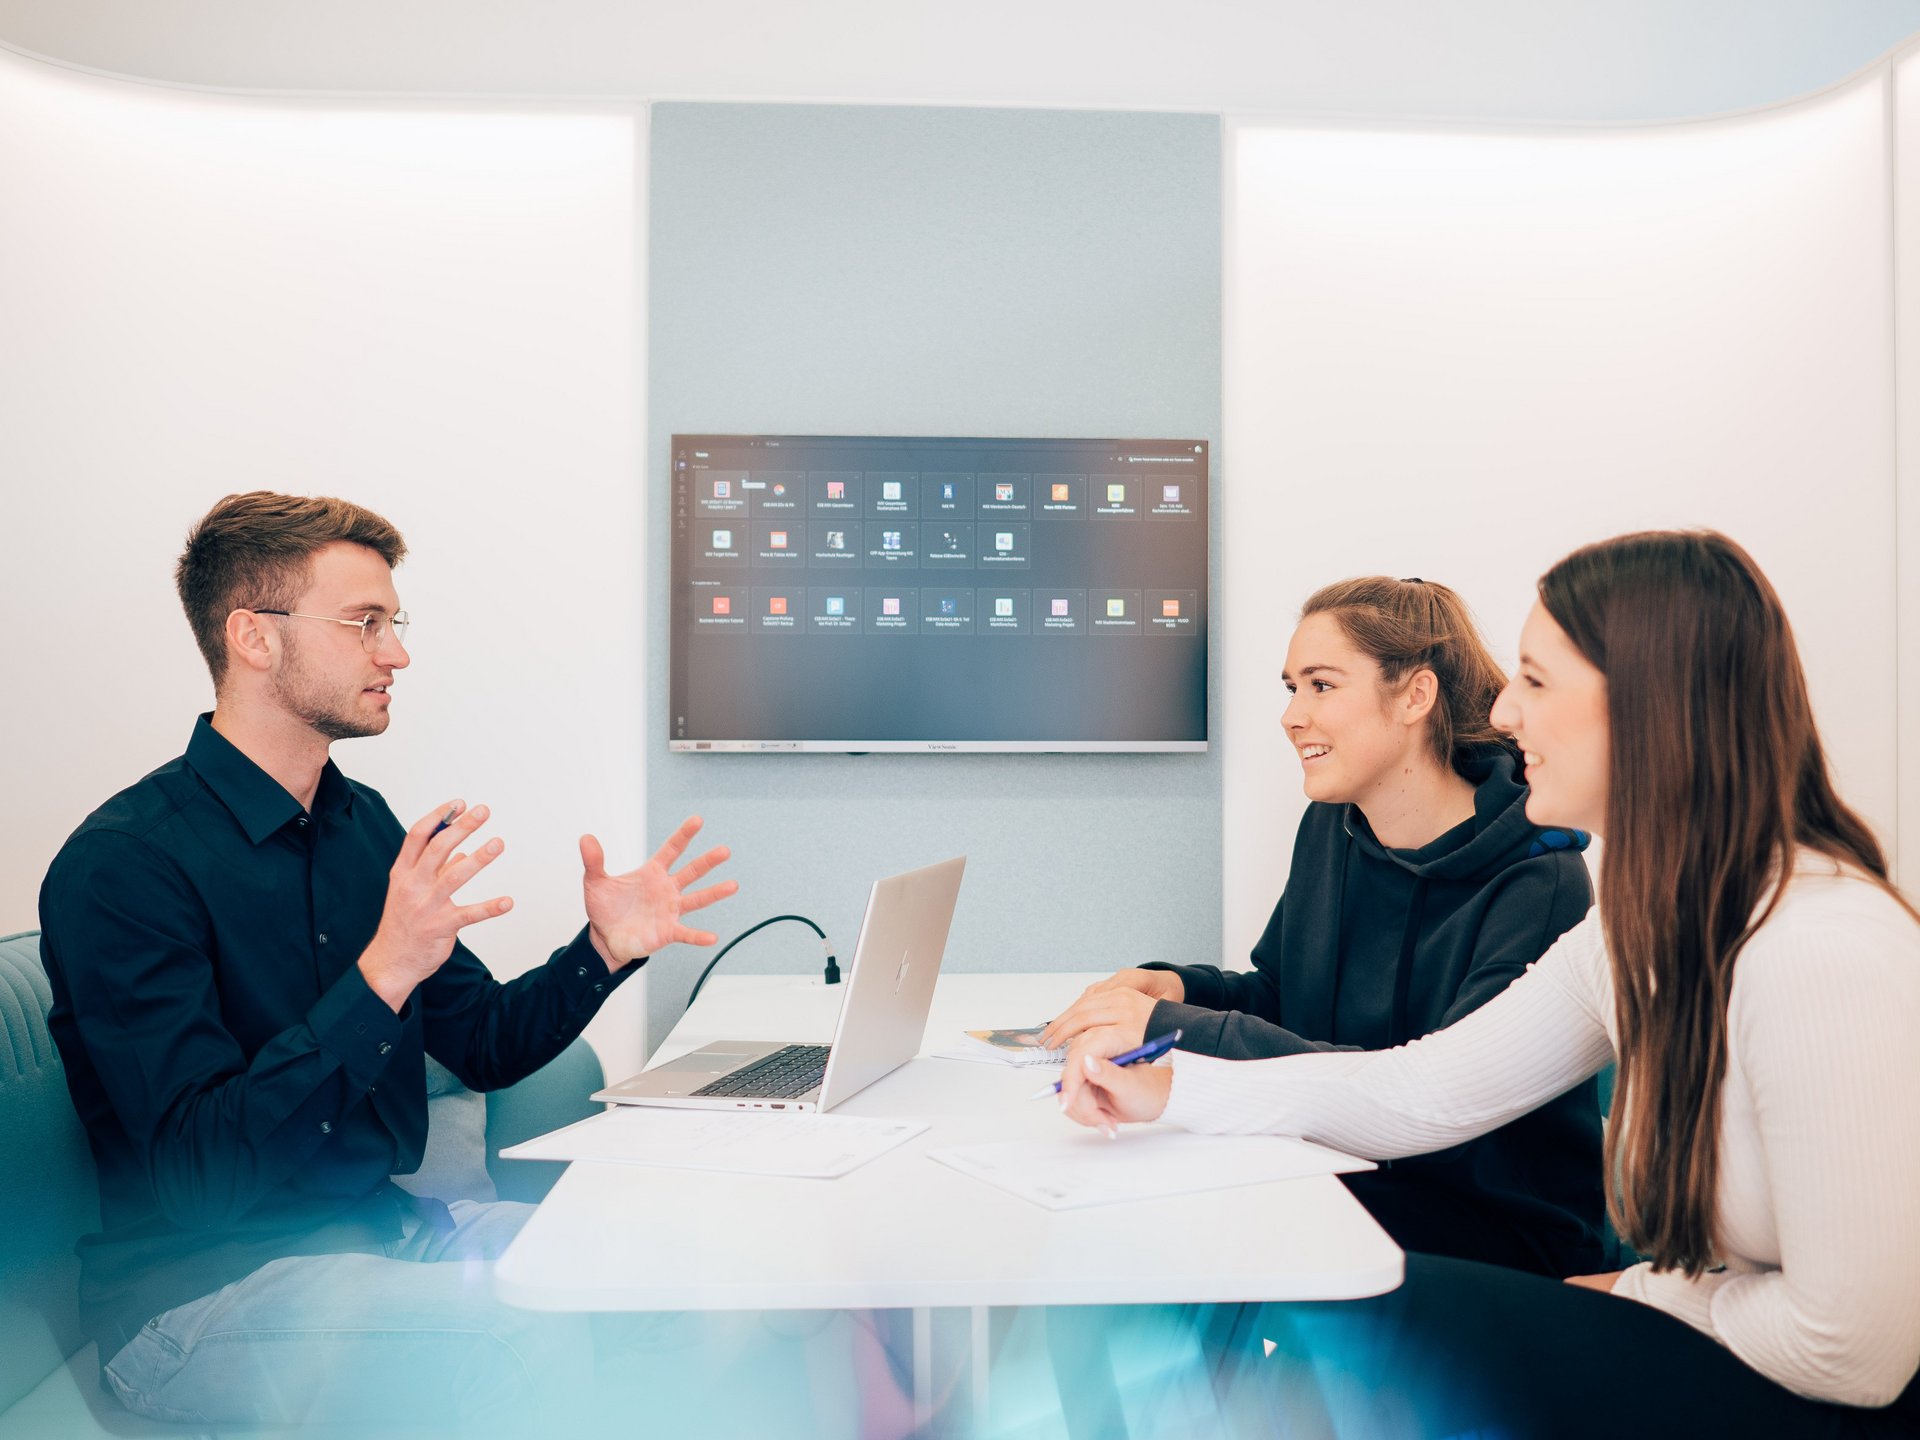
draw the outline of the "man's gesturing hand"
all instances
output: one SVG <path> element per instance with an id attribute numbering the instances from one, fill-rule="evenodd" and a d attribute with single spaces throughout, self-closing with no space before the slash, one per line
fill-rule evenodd
<path id="1" fill-rule="evenodd" d="M 441 805 L 410 827 L 390 872 L 386 900 L 378 930 L 358 962 L 367 984 L 398 1014 L 412 990 L 444 964 L 460 929 L 509 911 L 513 901 L 503 896 L 472 904 L 457 904 L 452 896 L 504 850 L 504 842 L 496 837 L 468 853 L 462 848 L 490 813 L 484 804 L 468 809 L 458 800 Z"/>
<path id="2" fill-rule="evenodd" d="M 644 865 L 623 875 L 607 872 L 603 847 L 593 835 L 581 836 L 580 849 L 585 872 L 583 883 L 591 940 L 611 971 L 673 943 L 711 946 L 718 940 L 713 933 L 694 930 L 682 923 L 681 916 L 734 894 L 738 886 L 731 880 L 690 892 L 687 888 L 730 857 L 727 847 L 714 847 L 688 863 L 676 874 L 670 872 L 703 824 L 698 817 L 689 817 Z"/>

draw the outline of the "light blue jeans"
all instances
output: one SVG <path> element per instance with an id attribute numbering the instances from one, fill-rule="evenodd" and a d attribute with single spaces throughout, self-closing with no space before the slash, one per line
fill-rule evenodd
<path id="1" fill-rule="evenodd" d="M 594 1340 L 585 1316 L 517 1310 L 493 1298 L 490 1267 L 533 1212 L 531 1204 L 455 1202 L 449 1207 L 455 1226 L 447 1232 L 409 1216 L 405 1234 L 378 1253 L 346 1253 L 276 1259 L 223 1289 L 158 1315 L 112 1358 L 104 1373 L 125 1407 L 153 1419 L 193 1423 L 446 1422 L 478 1428 L 523 1417 L 550 1395 L 580 1395 L 590 1384 L 594 1366 Z"/>
<path id="2" fill-rule="evenodd" d="M 159 1315 L 113 1357 L 104 1373 L 125 1408 L 152 1419 L 203 1424 L 337 1424 L 367 1428 L 430 1427 L 459 1435 L 749 1433 L 844 1435 L 872 1429 L 861 1418 L 882 1396 L 861 1394 L 887 1366 L 857 1363 L 876 1343 L 860 1316 L 833 1312 L 580 1315 L 518 1309 L 493 1298 L 492 1264 L 535 1210 L 530 1204 L 453 1202 L 451 1233 L 408 1217 L 404 1236 L 375 1252 L 277 1259 L 219 1291 Z"/>

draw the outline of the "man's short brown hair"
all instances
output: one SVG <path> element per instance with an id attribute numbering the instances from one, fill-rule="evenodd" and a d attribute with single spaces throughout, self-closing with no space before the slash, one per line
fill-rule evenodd
<path id="1" fill-rule="evenodd" d="M 259 491 L 225 496 L 192 528 L 175 570 L 176 588 L 217 690 L 227 670 L 225 624 L 233 609 L 292 609 L 310 581 L 312 556 L 328 545 L 342 542 L 362 545 L 377 552 L 392 569 L 406 556 L 406 543 L 391 522 L 363 507 L 335 497 L 304 497 Z"/>

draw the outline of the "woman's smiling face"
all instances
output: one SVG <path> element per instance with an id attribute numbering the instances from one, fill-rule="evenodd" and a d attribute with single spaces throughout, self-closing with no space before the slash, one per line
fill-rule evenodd
<path id="1" fill-rule="evenodd" d="M 1383 688 L 1381 667 L 1351 641 L 1333 615 L 1323 612 L 1307 616 L 1293 633 L 1282 678 L 1292 698 L 1282 716 L 1283 728 L 1303 764 L 1303 788 L 1308 798 L 1319 802 L 1364 804 L 1378 786 L 1404 769 L 1428 742 L 1424 724 L 1409 724 L 1396 717 Z"/>
<path id="2" fill-rule="evenodd" d="M 1491 715 L 1493 726 L 1513 736 L 1524 751 L 1529 794 L 1525 813 L 1535 824 L 1573 827 L 1604 835 L 1610 770 L 1610 731 L 1606 677 L 1579 652 L 1560 626 L 1537 601 L 1522 628 L 1520 666 L 1496 701 Z"/>

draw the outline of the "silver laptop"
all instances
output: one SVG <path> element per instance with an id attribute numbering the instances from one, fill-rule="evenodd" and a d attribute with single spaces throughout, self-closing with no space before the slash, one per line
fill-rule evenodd
<path id="1" fill-rule="evenodd" d="M 920 1046 L 966 860 L 961 857 L 875 882 L 871 890 L 831 1045 L 766 1042 L 716 1042 L 594 1094 L 595 1101 L 708 1109 L 825 1112 L 913 1058 Z"/>

